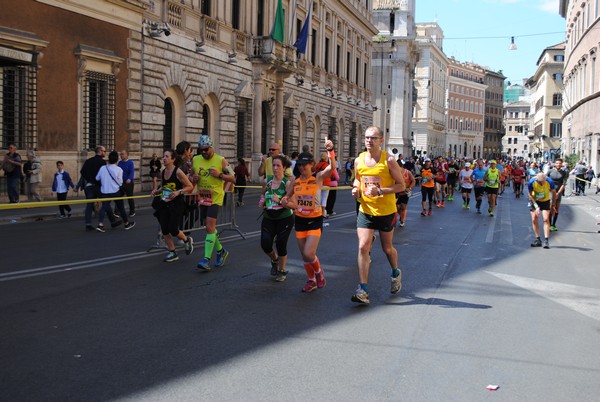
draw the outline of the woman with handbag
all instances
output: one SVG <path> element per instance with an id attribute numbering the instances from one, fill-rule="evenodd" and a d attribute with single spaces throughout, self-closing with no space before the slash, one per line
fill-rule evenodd
<path id="1" fill-rule="evenodd" d="M 175 250 L 175 246 L 173 238 L 176 237 L 184 241 L 186 255 L 191 254 L 194 249 L 192 236 L 187 236 L 179 227 L 180 222 L 185 209 L 185 202 L 184 193 L 191 193 L 193 190 L 193 186 L 185 173 L 178 167 L 181 162 L 181 158 L 177 156 L 177 153 L 173 149 L 164 151 L 163 158 L 164 168 L 162 172 L 162 185 L 161 189 L 153 189 L 151 195 L 156 196 L 151 204 L 155 210 L 154 216 L 158 219 L 164 239 L 168 249 L 168 253 L 164 261 L 169 262 L 177 261 L 179 258 Z"/>

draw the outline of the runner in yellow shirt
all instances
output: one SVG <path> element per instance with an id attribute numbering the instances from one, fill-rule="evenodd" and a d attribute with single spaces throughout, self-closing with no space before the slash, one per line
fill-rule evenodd
<path id="1" fill-rule="evenodd" d="M 351 301 L 363 304 L 369 304 L 368 287 L 368 278 L 370 266 L 370 259 L 369 254 L 373 243 L 372 239 L 375 229 L 379 231 L 382 247 L 391 267 L 391 294 L 399 293 L 401 286 L 401 272 L 398 266 L 398 254 L 392 243 L 394 230 L 394 219 L 396 215 L 395 194 L 406 190 L 403 174 L 394 157 L 381 149 L 383 141 L 383 133 L 379 127 L 368 127 L 365 133 L 365 144 L 367 150 L 359 155 L 355 161 L 355 179 L 353 183 L 352 195 L 361 201 L 357 218 L 358 252 L 358 267 L 360 283 Z"/>

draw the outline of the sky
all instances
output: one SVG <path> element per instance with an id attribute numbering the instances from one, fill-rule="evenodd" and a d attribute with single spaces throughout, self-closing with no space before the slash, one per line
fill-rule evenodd
<path id="1" fill-rule="evenodd" d="M 493 71 L 501 70 L 508 81 L 514 84 L 523 84 L 523 79 L 533 76 L 537 67 L 536 63 L 544 49 L 565 41 L 566 20 L 558 14 L 559 0 L 416 0 L 416 22 L 421 23 L 437 21 L 444 33 L 443 50 L 448 57 L 453 56 L 460 62 L 468 61 L 487 67 Z M 509 50 L 510 40 L 513 35 L 518 50 Z"/>

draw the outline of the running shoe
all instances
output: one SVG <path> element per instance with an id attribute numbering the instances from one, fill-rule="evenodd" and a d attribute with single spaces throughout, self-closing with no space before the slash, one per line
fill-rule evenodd
<path id="1" fill-rule="evenodd" d="M 430 217 L 432 214 L 432 209 L 429 209 L 428 214 Z"/>
<path id="2" fill-rule="evenodd" d="M 362 289 L 359 284 L 357 289 L 351 299 L 352 302 L 354 302 L 362 304 L 366 304 L 368 305 L 370 303 L 368 293 Z"/>
<path id="3" fill-rule="evenodd" d="M 427 212 L 424 208 L 421 213 L 421 216 L 426 216 L 427 214 Z"/>
<path id="4" fill-rule="evenodd" d="M 398 225 L 399 227 L 403 227 L 405 226 L 405 222 L 401 221 L 399 221 Z"/>
<path id="5" fill-rule="evenodd" d="M 481 212 L 480 208 L 477 208 L 477 212 L 475 213 L 480 214 L 481 214 Z"/>
<path id="6" fill-rule="evenodd" d="M 541 247 L 542 245 L 542 243 L 540 239 L 536 239 L 532 244 L 531 242 L 531 247 Z"/>
<path id="7" fill-rule="evenodd" d="M 137 212 L 131 212 L 130 215 L 130 217 L 135 217 L 136 213 Z"/>
<path id="8" fill-rule="evenodd" d="M 492 211 L 489 212 L 490 217 L 493 217 L 494 216 L 494 212 Z"/>
<path id="9" fill-rule="evenodd" d="M 550 226 L 550 231 L 558 231 L 557 227 L 553 225 Z"/>
<path id="10" fill-rule="evenodd" d="M 286 278 L 288 272 L 286 271 L 277 271 L 276 278 L 275 276 L 275 281 L 280 282 L 284 282 Z"/>
<path id="11" fill-rule="evenodd" d="M 308 280 L 306 284 L 304 286 L 301 291 L 305 293 L 308 293 L 314 291 L 316 288 L 317 290 L 317 284 L 316 282 L 312 280 Z"/>
<path id="12" fill-rule="evenodd" d="M 211 269 L 210 263 L 210 259 L 206 257 L 204 257 L 199 263 L 198 261 L 197 268 L 198 268 L 205 271 L 210 271 Z"/>
<path id="13" fill-rule="evenodd" d="M 278 261 L 276 260 L 271 260 L 271 270 L 270 272 L 271 276 L 276 276 L 278 272 Z"/>
<path id="14" fill-rule="evenodd" d="M 401 290 L 402 286 L 402 273 L 400 270 L 400 275 L 397 277 L 396 278 L 392 277 L 391 280 L 391 290 L 389 291 L 393 294 L 395 294 L 397 293 Z"/>
<path id="15" fill-rule="evenodd" d="M 105 233 L 106 229 L 105 231 L 104 225 L 98 225 L 96 229 L 98 232 Z"/>
<path id="16" fill-rule="evenodd" d="M 170 251 L 167 255 L 165 259 L 164 258 L 164 262 L 170 262 L 177 261 L 179 258 L 177 254 L 173 251 Z"/>
<path id="17" fill-rule="evenodd" d="M 321 269 L 322 270 L 318 273 L 316 273 L 316 280 L 317 286 L 318 288 L 322 288 L 325 287 L 326 283 L 326 280 L 324 276 L 323 270 Z"/>
<path id="18" fill-rule="evenodd" d="M 441 207 L 444 208 L 445 206 L 445 201 L 442 201 L 441 203 Z"/>
<path id="19" fill-rule="evenodd" d="M 467 204 L 465 203 L 463 203 L 462 206 L 463 209 L 466 209 L 467 208 Z"/>
<path id="20" fill-rule="evenodd" d="M 441 202 L 437 202 L 436 205 L 436 207 L 440 208 L 442 205 L 442 203 Z"/>
<path id="21" fill-rule="evenodd" d="M 127 222 L 124 226 L 124 229 L 127 230 L 128 230 L 134 227 L 136 223 L 134 222 L 136 221 L 131 221 Z"/>
<path id="22" fill-rule="evenodd" d="M 550 248 L 549 244 L 549 240 L 547 239 L 545 239 L 543 243 L 543 247 L 544 249 L 548 249 Z"/>
<path id="23" fill-rule="evenodd" d="M 190 255 L 193 252 L 194 248 L 193 239 L 191 236 L 187 236 L 187 238 L 185 242 L 184 241 L 184 246 L 186 255 Z"/>
<path id="24" fill-rule="evenodd" d="M 216 260 L 215 264 L 214 265 L 215 267 L 219 267 L 223 266 L 229 254 L 229 252 L 223 248 L 221 251 L 217 251 Z"/>

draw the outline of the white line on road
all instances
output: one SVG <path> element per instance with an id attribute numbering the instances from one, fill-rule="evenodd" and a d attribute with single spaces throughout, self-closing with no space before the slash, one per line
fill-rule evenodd
<path id="1" fill-rule="evenodd" d="M 486 271 L 488 273 L 498 278 L 530 291 L 550 300 L 563 305 L 573 310 L 600 322 L 600 289 L 579 286 L 554 282 L 543 280 Z"/>
<path id="2" fill-rule="evenodd" d="M 162 249 L 156 249 L 151 251 L 144 251 L 99 258 L 92 260 L 87 260 L 36 268 L 9 272 L 4 273 L 0 273 L 0 282 L 8 281 L 46 275 L 78 270 L 87 269 L 139 259 L 150 257 L 156 254 L 166 252 Z M 334 221 L 343 219 L 349 217 L 356 216 L 355 212 L 350 212 L 337 215 L 328 219 L 328 221 Z M 228 244 L 240 238 L 238 234 L 220 238 L 222 243 Z M 260 236 L 260 231 L 243 233 L 246 239 L 254 238 Z"/>

